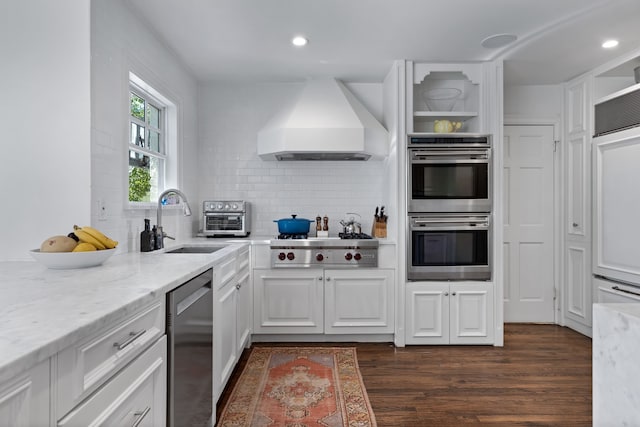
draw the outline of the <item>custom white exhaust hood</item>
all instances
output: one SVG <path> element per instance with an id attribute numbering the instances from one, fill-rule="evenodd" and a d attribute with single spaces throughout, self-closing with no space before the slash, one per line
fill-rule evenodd
<path id="1" fill-rule="evenodd" d="M 258 155 L 265 160 L 363 160 L 384 158 L 388 153 L 389 144 L 387 131 L 341 82 L 335 79 L 310 80 L 291 107 L 284 110 L 272 118 L 258 134 Z"/>

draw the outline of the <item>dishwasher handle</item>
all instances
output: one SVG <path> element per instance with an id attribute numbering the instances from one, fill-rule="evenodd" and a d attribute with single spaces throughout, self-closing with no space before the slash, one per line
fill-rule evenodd
<path id="1" fill-rule="evenodd" d="M 197 289 L 192 293 L 188 295 L 183 299 L 177 303 L 176 308 L 176 316 L 178 316 L 199 300 L 209 293 L 212 289 L 212 284 L 210 280 L 201 287 Z"/>

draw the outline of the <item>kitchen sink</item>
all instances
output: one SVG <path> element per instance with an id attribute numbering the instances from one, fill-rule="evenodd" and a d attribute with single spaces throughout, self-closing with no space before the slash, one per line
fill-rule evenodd
<path id="1" fill-rule="evenodd" d="M 184 254 L 188 253 L 195 254 L 204 254 L 211 253 L 215 252 L 224 248 L 224 246 L 185 246 L 167 251 L 164 253 L 171 254 Z"/>

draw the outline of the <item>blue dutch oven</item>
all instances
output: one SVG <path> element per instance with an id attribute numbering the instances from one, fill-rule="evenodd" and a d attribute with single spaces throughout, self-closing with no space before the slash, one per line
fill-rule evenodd
<path id="1" fill-rule="evenodd" d="M 296 218 L 297 215 L 292 215 L 292 218 L 285 218 L 277 220 L 274 220 L 274 222 L 278 223 L 278 230 L 280 234 L 309 234 L 310 224 L 315 221 L 307 219 L 300 218 Z"/>

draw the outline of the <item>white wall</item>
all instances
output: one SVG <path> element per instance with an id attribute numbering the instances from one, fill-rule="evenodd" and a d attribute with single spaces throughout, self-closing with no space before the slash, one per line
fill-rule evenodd
<path id="1" fill-rule="evenodd" d="M 524 86 L 507 86 L 504 90 L 504 113 L 505 117 L 510 117 L 560 120 L 562 109 L 562 85 L 526 85 Z"/>
<path id="2" fill-rule="evenodd" d="M 163 210 L 163 229 L 170 235 L 180 239 L 192 236 L 197 227 L 199 209 L 197 205 L 197 81 L 168 48 L 149 31 L 141 19 L 134 14 L 119 0 L 93 0 L 91 14 L 91 53 L 92 59 L 91 82 L 92 100 L 91 135 L 92 163 L 91 186 L 92 203 L 91 210 L 91 223 L 121 243 L 118 247 L 120 251 L 139 251 L 139 235 L 144 225 L 143 218 L 150 218 L 152 225 L 156 223 L 156 204 L 147 209 L 129 209 L 127 204 L 128 190 L 127 160 L 128 152 L 128 92 L 129 71 L 133 72 L 177 104 L 179 112 L 178 125 L 179 161 L 179 188 L 185 193 L 193 208 L 194 216 L 185 219 L 180 210 Z M 99 220 L 98 201 L 103 202 L 106 212 L 106 220 Z"/>
<path id="3" fill-rule="evenodd" d="M 263 161 L 257 155 L 257 133 L 275 113 L 302 89 L 302 84 L 270 83 L 221 83 L 211 82 L 200 87 L 199 117 L 200 141 L 198 166 L 200 174 L 199 201 L 217 199 L 243 199 L 252 203 L 252 236 L 277 236 L 277 225 L 272 221 L 295 214 L 302 218 L 314 219 L 318 215 L 329 215 L 329 235 L 335 235 L 342 230 L 338 222 L 348 211 L 362 214 L 363 232 L 370 233 L 375 206 L 383 204 L 385 175 L 383 161 L 359 162 L 355 161 L 339 162 L 316 161 L 292 162 Z M 382 84 L 348 84 L 346 85 L 379 121 L 382 116 Z M 389 212 L 390 217 L 397 212 Z"/>
<path id="4" fill-rule="evenodd" d="M 90 53 L 89 2 L 81 0 L 4 0 L 0 17 L 0 95 L 0 144 L 3 152 L 0 158 L 0 180 L 2 199 L 0 206 L 0 261 L 30 259 L 27 250 L 37 248 L 48 236 L 71 233 L 74 223 L 84 224 L 90 221 L 90 97 L 89 92 L 90 70 Z"/>

